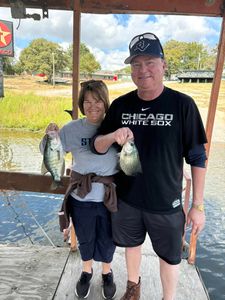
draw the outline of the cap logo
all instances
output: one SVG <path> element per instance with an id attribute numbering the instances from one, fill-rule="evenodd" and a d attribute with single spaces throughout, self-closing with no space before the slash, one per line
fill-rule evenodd
<path id="1" fill-rule="evenodd" d="M 146 50 L 150 45 L 150 43 L 142 39 L 142 40 L 137 43 L 134 49 L 134 51 L 137 51 L 138 50 L 142 52 Z"/>

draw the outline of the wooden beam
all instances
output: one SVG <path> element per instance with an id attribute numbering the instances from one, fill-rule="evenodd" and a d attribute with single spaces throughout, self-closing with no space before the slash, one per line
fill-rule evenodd
<path id="1" fill-rule="evenodd" d="M 109 13 L 115 13 L 156 14 L 194 15 L 211 16 L 222 16 L 224 7 L 224 0 L 199 0 L 195 1 L 181 0 L 172 0 L 174 1 L 164 0 L 159 1 L 157 0 L 152 0 L 150 1 L 142 0 L 137 1 L 135 0 L 84 0 L 80 1 L 68 0 L 49 0 L 45 2 L 48 9 L 71 10 L 75 7 L 75 11 L 80 5 L 81 12 L 88 13 L 100 13 L 104 14 Z M 39 0 L 33 1 L 23 0 L 27 8 L 43 8 L 43 1 Z M 9 7 L 9 0 L 0 0 L 0 7 Z"/>
<path id="2" fill-rule="evenodd" d="M 89 0 L 83 0 L 81 4 L 81 12 L 98 13 L 131 13 L 164 14 L 176 14 L 193 15 L 216 16 L 222 16 L 221 8 L 223 7 L 224 1 L 222 0 L 200 0 L 196 1 L 178 0 L 169 1 L 167 0 L 157 1 L 159 0 L 153 0 L 149 1 L 143 0 L 135 1 L 137 0 L 95 0 L 97 1 Z"/>
<path id="3" fill-rule="evenodd" d="M 44 7 L 48 9 L 65 10 L 73 10 L 73 0 L 47 0 L 49 1 L 37 0 L 34 1 L 26 0 L 21 1 L 23 2 L 26 8 L 35 8 L 40 9 Z M 10 5 L 9 0 L 0 0 L 0 7 L 10 7 Z"/>
<path id="4" fill-rule="evenodd" d="M 210 155 L 209 154 L 211 143 L 213 128 L 215 117 L 218 98 L 220 87 L 223 70 L 224 63 L 225 57 L 225 15 L 224 15 L 221 27 L 220 41 L 219 41 L 217 57 L 214 77 L 212 87 L 208 112 L 206 126 L 206 133 L 208 141 L 206 145 L 206 151 L 208 157 Z"/>
<path id="5" fill-rule="evenodd" d="M 69 177 L 64 176 L 62 179 L 63 187 L 58 188 L 55 190 L 51 190 L 50 185 L 51 187 L 52 180 L 51 176 L 45 175 L 30 174 L 26 173 L 12 172 L 0 172 L 0 190 L 11 190 L 28 191 L 44 193 L 63 194 L 64 194 L 69 183 Z"/>
<path id="6" fill-rule="evenodd" d="M 74 6 L 75 8 L 73 14 L 73 81 L 72 96 L 73 100 L 72 105 L 73 115 L 73 119 L 77 119 L 78 117 L 78 104 L 79 84 L 79 69 L 80 63 L 79 65 L 80 57 L 80 20 L 81 16 L 80 9 L 80 1 L 78 0 L 74 0 Z"/>

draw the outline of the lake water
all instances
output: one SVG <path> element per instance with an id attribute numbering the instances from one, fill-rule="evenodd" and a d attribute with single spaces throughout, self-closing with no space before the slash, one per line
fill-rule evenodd
<path id="1" fill-rule="evenodd" d="M 198 243 L 196 264 L 200 270 L 202 277 L 211 299 L 216 300 L 225 299 L 225 192 L 225 142 L 213 142 L 211 148 L 206 179 L 205 198 L 206 215 L 207 219 L 206 226 L 199 238 Z M 0 193 L 0 243 L 12 243 L 49 245 L 53 244 L 59 246 L 63 245 L 62 236 L 59 230 L 57 213 L 62 201 L 63 196 L 59 195 L 10 191 L 12 192 Z M 0 130 L 0 170 L 36 173 L 40 173 L 42 158 L 38 147 L 41 136 L 40 134 L 20 132 L 6 131 Z"/>

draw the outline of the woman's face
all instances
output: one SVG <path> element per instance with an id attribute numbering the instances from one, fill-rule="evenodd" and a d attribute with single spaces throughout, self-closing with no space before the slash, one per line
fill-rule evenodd
<path id="1" fill-rule="evenodd" d="M 88 121 L 95 124 L 95 123 L 99 123 L 103 120 L 105 113 L 105 108 L 104 103 L 102 100 L 97 98 L 95 93 L 90 92 L 92 91 L 87 91 L 84 96 L 83 109 Z"/>

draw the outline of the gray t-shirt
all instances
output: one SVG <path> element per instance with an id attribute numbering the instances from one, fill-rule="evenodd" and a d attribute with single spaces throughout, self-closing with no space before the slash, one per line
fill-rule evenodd
<path id="1" fill-rule="evenodd" d="M 73 161 L 72 170 L 84 175 L 90 173 L 94 173 L 100 176 L 108 176 L 117 173 L 118 157 L 117 151 L 114 147 L 110 147 L 107 153 L 101 155 L 97 155 L 91 152 L 90 147 L 90 141 L 93 136 L 97 132 L 98 125 L 92 124 L 85 118 L 81 119 L 73 120 L 66 124 L 60 131 L 60 137 L 64 151 L 67 152 L 71 152 L 73 157 Z M 75 190 L 70 194 L 78 200 L 85 201 L 90 201 L 99 202 L 103 201 L 104 197 L 104 185 L 101 183 L 92 183 L 92 188 L 91 193 L 87 194 L 85 198 L 81 198 L 77 195 Z"/>

